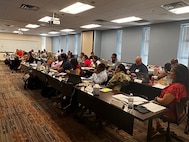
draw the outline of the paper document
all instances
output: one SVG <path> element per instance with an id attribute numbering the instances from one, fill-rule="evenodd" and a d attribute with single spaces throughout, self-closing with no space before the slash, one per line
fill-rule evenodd
<path id="1" fill-rule="evenodd" d="M 162 106 L 152 102 L 148 102 L 150 103 L 147 103 L 143 105 L 142 106 L 146 107 L 149 111 L 154 112 L 156 112 L 166 109 L 166 107 Z"/>
<path id="2" fill-rule="evenodd" d="M 141 97 L 137 96 L 133 96 L 134 100 L 133 104 L 136 105 L 143 104 L 141 103 L 147 102 L 149 101 Z"/>
<path id="3" fill-rule="evenodd" d="M 133 103 L 134 105 L 138 105 L 144 103 L 144 102 L 148 102 L 149 101 L 145 99 L 138 96 L 132 96 L 133 98 Z M 111 96 L 116 99 L 124 102 L 128 102 L 128 98 L 131 96 L 127 96 L 122 94 L 119 94 Z"/>
<path id="4" fill-rule="evenodd" d="M 104 88 L 99 91 L 107 93 L 105 92 L 111 92 L 113 90 L 109 88 Z"/>
<path id="5" fill-rule="evenodd" d="M 112 97 L 118 99 L 119 100 L 123 100 L 128 99 L 128 96 L 121 94 L 115 94 L 117 95 L 113 95 Z"/>
<path id="6" fill-rule="evenodd" d="M 164 89 L 166 86 L 158 83 L 154 85 L 153 86 L 153 87 L 160 88 L 160 89 Z"/>

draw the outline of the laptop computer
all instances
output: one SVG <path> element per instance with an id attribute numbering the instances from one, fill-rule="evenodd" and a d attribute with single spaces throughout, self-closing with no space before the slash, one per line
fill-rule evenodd
<path id="1" fill-rule="evenodd" d="M 81 77 L 78 75 L 70 73 L 68 76 L 68 78 L 67 83 L 75 85 L 82 82 Z"/>
<path id="2" fill-rule="evenodd" d="M 149 83 L 150 81 L 149 75 L 145 73 L 138 72 L 137 74 L 136 72 L 137 78 L 138 79 L 142 80 L 142 83 Z"/>

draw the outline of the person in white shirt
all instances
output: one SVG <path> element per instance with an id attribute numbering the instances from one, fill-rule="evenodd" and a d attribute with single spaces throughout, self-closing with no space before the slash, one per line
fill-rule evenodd
<path id="1" fill-rule="evenodd" d="M 102 84 L 106 82 L 108 78 L 108 76 L 107 72 L 105 68 L 105 64 L 102 63 L 98 65 L 96 70 L 95 73 L 94 72 L 90 78 L 93 82 L 98 84 Z"/>

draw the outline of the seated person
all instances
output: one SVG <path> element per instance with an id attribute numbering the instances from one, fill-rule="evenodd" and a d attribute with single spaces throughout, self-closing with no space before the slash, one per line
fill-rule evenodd
<path id="1" fill-rule="evenodd" d="M 115 53 L 113 53 L 111 57 L 112 60 L 111 61 L 109 71 L 115 70 L 116 69 L 116 65 L 117 67 L 120 63 L 117 58 L 117 54 Z"/>
<path id="2" fill-rule="evenodd" d="M 95 73 L 93 73 L 91 77 L 88 79 L 91 79 L 94 83 L 101 84 L 102 84 L 107 81 L 108 77 L 108 76 L 107 72 L 105 68 L 105 64 L 102 63 L 98 65 L 96 70 Z"/>
<path id="3" fill-rule="evenodd" d="M 71 69 L 71 65 L 69 60 L 68 59 L 67 55 L 64 53 L 60 55 L 62 56 L 61 57 L 63 61 L 61 66 L 57 68 L 57 71 L 60 72 L 65 72 L 67 70 Z"/>
<path id="4" fill-rule="evenodd" d="M 97 68 L 97 66 L 102 62 L 100 62 L 98 57 L 97 56 L 93 56 L 92 60 L 91 67 Z"/>
<path id="5" fill-rule="evenodd" d="M 176 119 L 175 103 L 180 101 L 180 99 L 184 98 L 189 97 L 189 71 L 187 67 L 181 64 L 174 64 L 176 65 L 172 66 L 170 73 L 170 77 L 172 78 L 172 84 L 171 84 L 167 87 L 162 90 L 160 96 L 155 98 L 156 101 L 165 106 L 168 108 L 168 111 L 165 112 L 164 115 L 170 118 Z M 160 124 L 159 118 L 158 121 L 156 119 L 156 123 L 157 131 L 161 132 L 160 131 L 162 130 L 162 126 Z M 183 114 L 180 114 L 180 118 L 182 115 Z"/>
<path id="6" fill-rule="evenodd" d="M 82 64 L 84 60 L 84 55 L 86 55 L 82 52 L 81 51 L 80 55 L 77 60 L 78 60 L 78 63 Z"/>
<path id="7" fill-rule="evenodd" d="M 164 71 L 163 72 L 158 74 L 158 77 L 159 79 L 164 77 L 168 75 L 166 74 L 169 73 L 172 65 L 178 64 L 178 60 L 176 58 L 172 58 L 174 59 L 171 59 L 170 63 L 166 63 L 164 66 Z"/>
<path id="8" fill-rule="evenodd" d="M 52 52 L 48 52 L 47 55 L 47 60 L 45 64 L 46 65 L 50 66 L 54 61 L 54 56 Z"/>
<path id="9" fill-rule="evenodd" d="M 72 58 L 70 62 L 71 64 L 71 68 L 73 69 L 69 70 L 66 70 L 66 73 L 72 73 L 77 75 L 81 75 L 82 71 L 81 67 L 76 58 Z"/>
<path id="10" fill-rule="evenodd" d="M 135 64 L 132 64 L 132 65 L 128 71 L 127 69 L 127 74 L 131 74 L 131 76 L 136 76 L 136 73 L 139 72 L 148 74 L 148 70 L 147 66 L 142 63 L 142 58 L 139 56 L 137 56 L 135 60 Z"/>
<path id="11" fill-rule="evenodd" d="M 91 62 L 87 55 L 84 55 L 84 59 L 83 64 L 84 62 L 84 67 L 89 67 L 91 64 Z"/>
<path id="12" fill-rule="evenodd" d="M 164 66 L 164 71 L 162 73 L 158 73 L 157 77 L 158 75 L 158 79 L 162 78 L 166 76 L 168 76 L 166 75 L 170 72 L 171 68 L 171 63 L 166 63 Z"/>
<path id="13" fill-rule="evenodd" d="M 51 69 L 55 69 L 59 68 L 62 64 L 63 61 L 62 60 L 61 55 L 58 55 L 57 60 L 53 62 L 52 61 L 51 68 Z"/>
<path id="14" fill-rule="evenodd" d="M 95 56 L 93 51 L 92 53 L 91 51 L 91 55 L 89 59 L 93 59 L 94 55 Z"/>
<path id="15" fill-rule="evenodd" d="M 107 84 L 107 87 L 111 88 L 115 91 L 118 91 L 119 92 L 122 86 L 123 85 L 127 83 L 131 80 L 129 76 L 125 74 L 125 66 L 122 64 L 121 64 L 117 66 L 115 71 L 115 75 L 113 75 L 113 76 L 109 81 Z"/>
<path id="16" fill-rule="evenodd" d="M 26 61 L 26 62 L 33 63 L 35 59 L 34 58 L 31 51 L 28 53 L 28 57 Z"/>
<path id="17" fill-rule="evenodd" d="M 178 64 L 178 60 L 176 58 L 172 58 L 174 59 L 171 59 L 171 65 Z"/>

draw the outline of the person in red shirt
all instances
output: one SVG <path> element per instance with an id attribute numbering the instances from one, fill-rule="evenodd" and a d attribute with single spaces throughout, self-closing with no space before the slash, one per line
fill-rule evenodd
<path id="1" fill-rule="evenodd" d="M 91 64 L 91 62 L 87 55 L 84 55 L 84 65 L 85 67 L 89 67 Z"/>
<path id="2" fill-rule="evenodd" d="M 170 77 L 172 80 L 172 84 L 171 84 L 167 87 L 163 89 L 159 97 L 156 97 L 156 101 L 165 106 L 168 108 L 168 112 L 167 110 L 164 115 L 170 118 L 174 119 L 176 118 L 175 109 L 176 102 L 180 102 L 180 99 L 189 97 L 189 71 L 187 67 L 181 64 L 177 64 L 173 65 L 170 71 Z M 162 126 L 160 125 L 160 121 L 156 121 L 157 129 L 162 130 Z M 180 117 L 184 114 L 180 114 L 179 117 Z"/>

